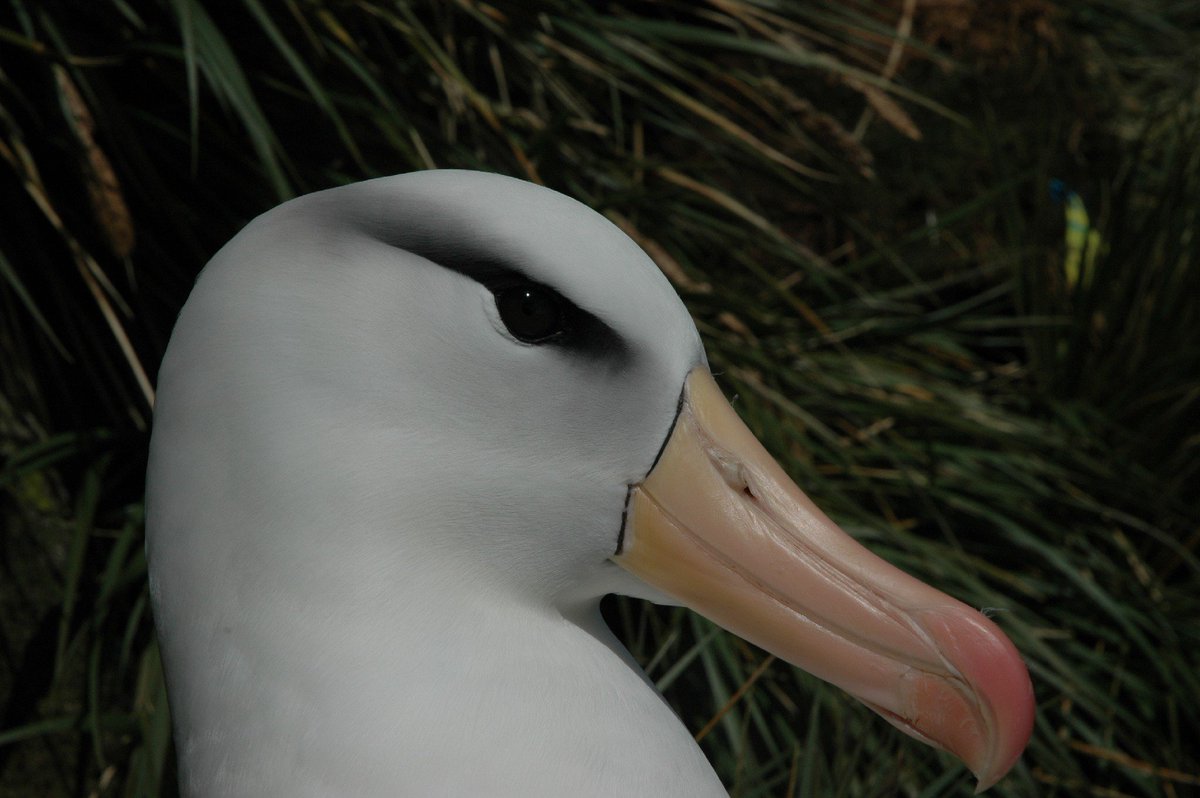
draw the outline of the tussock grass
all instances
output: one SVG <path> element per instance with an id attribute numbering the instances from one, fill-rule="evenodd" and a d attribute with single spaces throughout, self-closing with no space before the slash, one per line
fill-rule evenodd
<path id="1" fill-rule="evenodd" d="M 993 615 L 1027 657 L 1039 701 L 1038 727 L 1026 758 L 994 794 L 1179 796 L 1200 793 L 1200 560 L 1198 256 L 1200 98 L 1195 85 L 1200 19 L 1182 3 L 1061 4 L 764 3 L 724 0 L 703 4 L 291 3 L 116 0 L 86 4 L 9 0 L 0 7 L 0 457 L 0 795 L 172 795 L 168 715 L 146 599 L 140 499 L 152 377 L 178 307 L 203 261 L 251 216 L 294 194 L 369 176 L 436 166 L 494 169 L 562 189 L 604 212 L 648 250 L 692 307 L 720 380 L 751 425 L 817 501 L 883 556 Z M 608 618 L 697 735 L 734 795 L 970 795 L 970 777 L 946 757 L 904 738 L 845 697 L 686 612 L 612 600 Z M 1063 211 L 1046 189 L 1053 178 L 1078 191 L 1101 238 L 1086 281 L 1066 280 Z"/>

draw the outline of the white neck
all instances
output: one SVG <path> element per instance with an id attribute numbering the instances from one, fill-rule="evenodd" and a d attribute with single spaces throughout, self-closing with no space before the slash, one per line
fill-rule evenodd
<path id="1" fill-rule="evenodd" d="M 252 610 L 234 591 L 209 593 L 211 617 L 194 617 L 187 639 L 167 640 L 174 704 L 183 795 L 205 798 L 220 795 L 290 796 L 495 795 L 724 795 L 720 784 L 696 744 L 602 622 L 595 600 L 577 608 L 570 616 L 491 591 L 463 590 L 449 570 L 407 570 L 402 583 L 367 570 L 354 595 L 331 595 L 319 574 L 287 584 L 260 583 Z"/>

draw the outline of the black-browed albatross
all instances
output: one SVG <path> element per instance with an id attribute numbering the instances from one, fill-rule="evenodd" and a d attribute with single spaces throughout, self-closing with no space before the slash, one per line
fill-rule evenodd
<path id="1" fill-rule="evenodd" d="M 807 499 L 742 424 L 712 379 L 695 325 L 667 281 L 638 246 L 596 212 L 547 188 L 496 175 L 447 169 L 379 179 L 300 197 L 256 219 L 220 251 L 202 272 L 179 318 L 160 371 L 148 480 L 147 512 L 150 576 L 185 796 L 710 796 L 725 792 L 695 742 L 601 620 L 598 601 L 611 592 L 682 604 L 853 694 L 901 729 L 961 757 L 986 787 L 1012 767 L 1030 734 L 1034 707 L 1026 667 L 1008 639 L 983 615 L 900 572 L 853 541 Z"/>

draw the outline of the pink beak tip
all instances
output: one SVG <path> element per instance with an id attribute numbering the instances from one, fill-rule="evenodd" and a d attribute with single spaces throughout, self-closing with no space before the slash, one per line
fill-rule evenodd
<path id="1" fill-rule="evenodd" d="M 977 794 L 995 784 L 1015 765 L 1032 734 L 1035 710 L 1034 694 L 1027 669 L 1017 649 L 995 624 L 980 613 L 961 606 L 927 611 L 917 614 L 921 625 L 934 640 L 949 663 L 959 674 L 966 689 L 974 694 L 972 716 L 977 716 L 981 724 L 966 723 L 964 718 L 952 727 L 944 725 L 930 734 L 940 745 L 961 758 L 977 777 Z"/>

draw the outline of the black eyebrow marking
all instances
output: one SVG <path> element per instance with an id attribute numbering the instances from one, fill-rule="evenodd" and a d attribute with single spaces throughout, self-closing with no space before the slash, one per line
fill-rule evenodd
<path id="1" fill-rule="evenodd" d="M 445 269 L 458 273 L 479 283 L 493 292 L 525 284 L 533 284 L 553 293 L 561 301 L 567 325 L 564 334 L 530 346 L 550 346 L 595 358 L 614 361 L 624 365 L 632 356 L 632 349 L 620 334 L 597 316 L 574 303 L 555 288 L 529 276 L 513 261 L 498 257 L 493 253 L 476 252 L 462 242 L 452 243 L 426 236 L 413 235 L 409 236 L 389 236 L 384 243 L 423 258 Z"/>

